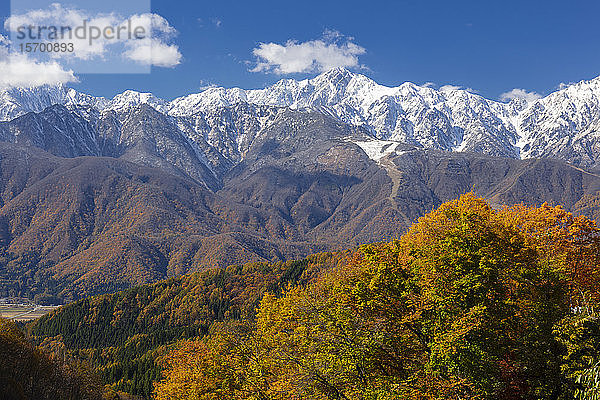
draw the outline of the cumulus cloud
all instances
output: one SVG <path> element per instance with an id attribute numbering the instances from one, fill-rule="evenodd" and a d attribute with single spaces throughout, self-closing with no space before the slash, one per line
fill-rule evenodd
<path id="1" fill-rule="evenodd" d="M 542 97 L 541 95 L 533 91 L 529 92 L 524 89 L 520 88 L 515 88 L 510 91 L 503 93 L 499 96 L 499 99 L 504 102 L 508 102 L 516 99 L 520 100 L 524 100 L 528 103 L 534 102 Z"/>
<path id="2" fill-rule="evenodd" d="M 178 47 L 170 42 L 177 35 L 177 31 L 160 15 L 149 13 L 133 15 L 126 17 L 113 13 L 90 13 L 84 10 L 65 7 L 55 2 L 47 9 L 31 10 L 23 14 L 10 16 L 5 22 L 5 29 L 14 34 L 18 32 L 19 27 L 70 27 L 72 32 L 54 40 L 60 43 L 74 43 L 74 52 L 54 52 L 49 55 L 55 58 L 73 58 L 86 61 L 105 60 L 123 56 L 127 59 L 146 65 L 151 65 L 163 67 L 172 67 L 178 64 L 182 57 Z M 131 27 L 143 28 L 143 38 L 136 38 L 131 35 Z M 85 35 L 77 35 L 77 30 L 83 25 L 87 26 Z M 90 41 L 92 27 L 98 30 L 93 33 L 99 35 Z M 106 36 L 103 32 L 110 32 Z"/>
<path id="3" fill-rule="evenodd" d="M 73 72 L 74 71 L 65 69 L 57 62 L 53 60 L 52 61 L 42 62 L 30 59 L 26 54 L 10 53 L 8 48 L 9 42 L 4 36 L 0 35 L 0 72 L 0 90 L 16 87 L 35 87 L 45 85 L 63 84 L 78 81 Z"/>
<path id="4" fill-rule="evenodd" d="M 151 65 L 161 67 L 173 67 L 179 64 L 181 61 L 182 56 L 176 45 L 168 45 L 154 39 L 143 39 L 134 43 L 136 44 L 132 46 L 123 54 L 126 58 L 144 65 Z"/>
<path id="5" fill-rule="evenodd" d="M 460 86 L 452 85 L 448 84 L 440 87 L 439 90 L 443 92 L 448 92 L 462 89 L 462 87 Z"/>
<path id="6" fill-rule="evenodd" d="M 366 53 L 366 49 L 354 43 L 353 38 L 345 36 L 336 31 L 326 31 L 322 38 L 305 42 L 290 40 L 284 44 L 272 43 L 261 43 L 257 48 L 253 49 L 253 54 L 256 58 L 256 66 L 250 70 L 254 72 L 263 72 L 281 74 L 322 72 L 338 67 L 355 68 L 364 68 L 359 63 L 359 56 Z"/>
<path id="7" fill-rule="evenodd" d="M 162 16 L 155 14 L 142 14 L 140 15 L 135 15 L 130 18 L 134 26 L 141 26 L 145 28 L 147 32 L 151 32 L 150 36 L 146 38 L 137 40 L 130 40 L 125 43 L 128 49 L 124 54 L 126 58 L 145 65 L 151 65 L 161 67 L 173 67 L 181 63 L 182 55 L 177 45 L 167 43 L 177 35 L 177 31 Z"/>
<path id="8" fill-rule="evenodd" d="M 121 21 L 120 17 L 113 13 L 109 14 L 103 13 L 93 15 L 82 10 L 71 8 L 67 8 L 58 3 L 53 3 L 46 9 L 34 9 L 22 14 L 16 14 L 11 16 L 5 20 L 5 30 L 13 33 L 13 35 L 19 32 L 20 27 L 33 27 L 33 34 L 37 41 L 46 41 L 47 37 L 48 31 L 38 31 L 38 27 L 44 27 L 53 26 L 58 28 L 67 27 L 74 29 L 82 25 L 84 21 L 87 26 L 105 27 L 108 26 L 119 26 Z M 74 33 L 69 36 L 66 30 L 62 31 L 65 37 L 56 39 L 57 42 L 74 43 L 74 51 L 63 53 L 59 52 L 52 54 L 55 57 L 74 57 L 81 60 L 90 60 L 94 58 L 102 58 L 107 51 L 107 47 L 108 41 L 102 38 L 91 41 L 87 38 L 79 38 Z M 42 37 L 38 37 L 40 33 Z"/>
<path id="9" fill-rule="evenodd" d="M 565 89 L 574 84 L 574 82 L 570 82 L 566 83 L 565 82 L 561 82 L 557 87 L 558 90 L 562 90 Z"/>
<path id="10" fill-rule="evenodd" d="M 466 91 L 474 94 L 478 93 L 478 91 L 472 88 L 455 85 L 448 84 L 440 87 L 439 90 L 442 92 L 450 92 L 460 90 Z"/>

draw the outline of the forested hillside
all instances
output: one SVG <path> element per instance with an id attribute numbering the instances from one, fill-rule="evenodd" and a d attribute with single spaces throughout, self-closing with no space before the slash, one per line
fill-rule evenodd
<path id="1" fill-rule="evenodd" d="M 31 344 L 22 331 L 14 322 L 0 318 L 0 398 L 4 400 L 28 400 L 32 399 L 41 400 L 73 399 L 84 400 L 101 400 L 102 387 L 99 380 L 86 363 L 77 360 L 66 358 L 60 358 L 53 354 Z"/>
<path id="2" fill-rule="evenodd" d="M 600 322 L 595 311 L 600 297 L 600 229 L 586 217 L 576 217 L 559 207 L 530 207 L 521 205 L 496 210 L 470 193 L 445 204 L 419 220 L 400 240 L 362 246 L 360 250 L 316 255 L 302 261 L 252 264 L 214 269 L 113 294 L 86 299 L 61 308 L 29 326 L 36 341 L 48 347 L 63 344 L 77 358 L 89 361 L 112 388 L 159 399 L 526 399 L 594 399 L 600 392 L 596 377 L 600 371 Z"/>
<path id="3" fill-rule="evenodd" d="M 599 394 L 600 324 L 594 307 L 600 298 L 600 232 L 592 221 L 571 216 L 560 208 L 519 206 L 495 211 L 484 201 L 468 194 L 422 218 L 399 241 L 365 246 L 348 262 L 326 272 L 307 285 L 291 288 L 282 295 L 266 294 L 253 321 L 215 325 L 207 337 L 183 342 L 164 359 L 164 380 L 156 386 L 156 399 L 458 399 L 596 399 Z"/>
<path id="4" fill-rule="evenodd" d="M 119 293 L 89 298 L 63 307 L 33 323 L 31 329 L 33 337 L 40 343 L 50 346 L 63 343 L 72 354 L 96 367 L 104 382 L 119 390 L 149 397 L 153 389 L 153 382 L 160 378 L 160 370 L 156 361 L 165 350 L 165 346 L 179 339 L 201 337 L 207 333 L 211 325 L 217 321 L 236 320 L 251 320 L 260 301 L 265 293 L 280 293 L 289 285 L 303 284 L 313 279 L 320 271 L 331 268 L 343 259 L 349 252 L 319 254 L 300 261 L 269 263 L 255 263 L 211 269 L 207 271 L 171 279 L 152 285 L 139 286 Z"/>

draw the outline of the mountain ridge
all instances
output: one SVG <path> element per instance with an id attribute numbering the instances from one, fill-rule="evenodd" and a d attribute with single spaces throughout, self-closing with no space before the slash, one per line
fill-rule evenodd
<path id="1" fill-rule="evenodd" d="M 406 83 L 398 88 L 380 88 L 366 77 L 336 69 L 309 81 L 284 80 L 268 89 L 252 92 L 216 88 L 174 103 L 131 91 L 109 100 L 78 94 L 72 89 L 17 90 L 20 99 L 31 100 L 30 108 L 40 109 L 0 123 L 0 266 L 0 290 L 8 295 L 30 297 L 46 293 L 66 300 L 93 293 L 104 293 L 212 266 L 251 261 L 291 260 L 317 251 L 334 250 L 398 237 L 411 223 L 443 202 L 470 191 L 487 198 L 494 207 L 521 202 L 563 204 L 568 210 L 594 218 L 600 217 L 600 177 L 588 171 L 595 159 L 597 117 L 593 107 L 597 82 L 587 82 L 535 103 L 502 105 L 461 90 L 439 91 Z M 515 150 L 517 132 L 503 123 L 526 111 L 528 115 L 521 132 L 531 132 L 532 151 L 555 151 L 520 161 Z M 554 124 L 566 115 L 561 110 L 565 96 L 575 108 L 588 110 L 572 118 L 579 124 Z M 375 122 L 399 129 L 391 137 L 376 134 Z M 551 148 L 544 150 L 544 137 L 538 126 L 553 132 Z M 17 111 L 16 94 L 2 115 Z M 63 102 L 43 108 L 46 102 Z"/>
<path id="2" fill-rule="evenodd" d="M 285 79 L 263 89 L 248 89 L 215 87 L 168 101 L 156 97 L 152 94 L 128 90 L 110 99 L 93 97 L 62 86 L 34 89 L 15 89 L 4 92 L 0 98 L 0 119 L 9 120 L 30 111 L 39 112 L 52 104 L 61 104 L 71 109 L 90 107 L 101 113 L 114 112 L 122 114 L 142 104 L 147 104 L 168 117 L 176 119 L 187 119 L 213 115 L 223 109 L 231 109 L 246 104 L 252 106 L 285 107 L 293 109 L 312 109 L 335 117 L 343 122 L 362 127 L 375 139 L 409 143 L 427 148 L 449 151 L 466 151 L 520 159 L 543 157 L 557 158 L 584 167 L 595 167 L 600 161 L 596 155 L 600 145 L 600 77 L 571 85 L 530 103 L 520 100 L 505 103 L 488 99 L 463 89 L 443 87 L 436 89 L 407 82 L 395 87 L 383 86 L 363 75 L 338 67 L 314 78 L 301 80 Z M 239 142 L 244 138 L 237 130 L 225 132 Z M 207 132 L 192 129 L 192 134 L 207 134 Z"/>

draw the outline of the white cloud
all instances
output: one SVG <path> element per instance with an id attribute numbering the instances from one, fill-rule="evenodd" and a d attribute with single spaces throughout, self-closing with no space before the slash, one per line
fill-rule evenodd
<path id="1" fill-rule="evenodd" d="M 129 18 L 133 26 L 141 26 L 145 28 L 147 32 L 152 32 L 152 38 L 157 39 L 171 39 L 177 35 L 177 30 L 171 26 L 165 18 L 157 14 L 146 13 L 144 14 L 140 14 L 134 15 Z"/>
<path id="2" fill-rule="evenodd" d="M 64 27 L 69 27 L 75 30 L 78 27 L 82 26 L 84 22 L 88 27 L 93 26 L 97 27 L 116 26 L 121 25 L 121 18 L 114 13 L 110 14 L 104 13 L 93 15 L 82 10 L 71 8 L 65 8 L 60 3 L 55 3 L 50 5 L 48 9 L 43 9 L 31 10 L 23 14 L 15 14 L 6 19 L 5 24 L 5 29 L 14 34 L 18 32 L 19 27 L 27 27 L 32 26 L 34 35 L 37 39 L 34 41 L 46 41 L 46 36 L 47 32 L 42 32 L 43 37 L 37 38 L 37 28 L 41 27 L 54 26 L 59 28 Z M 57 42 L 73 43 L 75 51 L 71 53 L 67 52 L 63 53 L 59 52 L 52 54 L 55 58 L 62 57 L 74 57 L 81 60 L 90 60 L 96 58 L 103 58 L 107 51 L 108 41 L 103 38 L 99 38 L 90 42 L 88 38 L 79 38 L 73 33 L 70 38 L 56 39 Z M 116 39 L 113 43 L 117 43 Z"/>
<path id="3" fill-rule="evenodd" d="M 515 88 L 510 91 L 501 94 L 499 97 L 500 101 L 507 102 L 516 99 L 520 100 L 524 100 L 528 103 L 534 102 L 542 97 L 541 95 L 533 91 L 529 92 L 524 89 L 519 88 Z"/>
<path id="4" fill-rule="evenodd" d="M 130 18 L 134 26 L 141 26 L 151 33 L 151 37 L 139 40 L 130 40 L 125 43 L 128 49 L 124 54 L 126 58 L 144 65 L 151 65 L 161 67 L 174 67 L 181 62 L 182 56 L 177 45 L 173 44 L 168 44 L 168 41 L 177 35 L 177 31 L 161 16 L 156 14 L 143 14 L 141 15 L 136 15 Z"/>
<path id="5" fill-rule="evenodd" d="M 460 86 L 452 85 L 448 84 L 440 87 L 439 90 L 443 92 L 448 92 L 462 89 L 462 87 Z"/>
<path id="6" fill-rule="evenodd" d="M 574 84 L 574 82 L 564 83 L 566 82 L 561 82 L 557 87 L 558 90 L 562 90 L 565 89 Z"/>
<path id="7" fill-rule="evenodd" d="M 10 54 L 8 48 L 9 42 L 4 36 L 0 35 L 0 72 L 0 90 L 16 87 L 34 87 L 46 85 L 64 84 L 70 82 L 76 82 L 77 80 L 72 70 L 66 70 L 60 64 L 55 61 L 41 62 L 28 58 L 26 54 Z"/>
<path id="8" fill-rule="evenodd" d="M 54 26 L 59 27 L 69 27 L 73 30 L 72 34 L 55 41 L 74 44 L 74 52 L 62 52 L 50 53 L 53 58 L 73 58 L 86 61 L 107 60 L 124 55 L 127 59 L 147 65 L 153 65 L 163 67 L 172 67 L 178 64 L 182 57 L 178 47 L 170 42 L 177 34 L 176 29 L 172 27 L 166 19 L 159 15 L 150 13 L 132 15 L 128 17 L 121 16 L 114 13 L 102 13 L 92 14 L 84 10 L 64 7 L 56 2 L 47 9 L 33 10 L 23 14 L 10 16 L 5 22 L 5 29 L 15 34 L 18 28 L 31 26 L 38 27 Z M 136 28 L 143 28 L 143 39 L 132 38 L 129 27 Z M 83 25 L 84 21 L 88 28 L 85 37 L 77 37 L 76 30 Z M 99 36 L 90 41 L 90 33 L 93 26 Z M 109 29 L 110 35 L 104 36 L 105 29 Z"/>
<path id="9" fill-rule="evenodd" d="M 439 91 L 444 92 L 450 92 L 458 90 L 462 90 L 473 94 L 477 94 L 479 92 L 478 91 L 472 88 L 455 85 L 447 84 L 448 85 L 444 85 L 439 88 Z"/>
<path id="10" fill-rule="evenodd" d="M 253 53 L 256 58 L 256 66 L 250 71 L 255 72 L 265 72 L 279 74 L 322 72 L 338 67 L 355 68 L 363 68 L 359 63 L 359 56 L 366 53 L 366 49 L 354 43 L 353 38 L 345 36 L 335 31 L 326 31 L 321 39 L 304 42 L 289 40 L 285 44 L 269 43 L 261 43 L 257 48 L 253 49 Z"/>
<path id="11" fill-rule="evenodd" d="M 199 90 L 202 91 L 213 88 L 218 87 L 217 85 L 209 81 L 201 80 L 200 79 L 199 85 L 200 83 Z"/>
<path id="12" fill-rule="evenodd" d="M 124 54 L 126 58 L 144 65 L 151 65 L 161 67 L 174 67 L 179 64 L 180 64 L 182 56 L 177 46 L 175 45 L 168 45 L 154 39 L 137 40 Z"/>

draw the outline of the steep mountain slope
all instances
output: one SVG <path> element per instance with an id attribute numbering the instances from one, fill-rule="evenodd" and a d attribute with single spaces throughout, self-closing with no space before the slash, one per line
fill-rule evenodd
<path id="1" fill-rule="evenodd" d="M 0 122 L 0 140 L 39 148 L 61 157 L 96 156 L 107 156 L 131 161 L 140 165 L 156 167 L 170 173 L 193 179 L 215 190 L 219 185 L 218 179 L 201 149 L 170 121 L 168 117 L 145 104 L 141 104 L 119 117 L 113 110 L 99 113 L 89 109 L 79 107 L 72 111 L 60 105 L 52 106 L 39 113 L 28 113 L 10 121 Z"/>
<path id="2" fill-rule="evenodd" d="M 17 144 L 0 143 L 0 206 L 1 293 L 28 296 L 45 293 L 69 299 L 92 293 L 102 293 L 210 266 L 249 261 L 293 259 L 318 251 L 340 249 L 399 236 L 415 219 L 445 201 L 471 190 L 497 204 L 523 202 L 536 204 L 548 201 L 594 217 L 598 215 L 600 177 L 560 161 L 501 158 L 473 153 L 444 152 L 388 140 L 374 139 L 367 128 L 344 123 L 335 117 L 310 109 L 294 109 L 241 103 L 188 117 L 167 116 L 144 103 L 124 111 L 98 110 L 88 106 L 71 107 L 57 106 L 0 124 L 2 137 Z"/>
<path id="3" fill-rule="evenodd" d="M 1 241 L 6 254 L 24 258 L 2 263 L 2 292 L 18 289 L 23 284 L 30 294 L 41 293 L 46 289 L 65 298 L 75 298 L 91 293 L 112 291 L 135 284 L 154 281 L 205 265 L 224 265 L 241 260 L 264 260 L 274 258 L 293 258 L 316 250 L 306 244 L 294 242 L 292 226 L 276 214 L 253 209 L 217 196 L 195 182 L 118 160 L 103 158 L 60 159 L 39 151 L 2 144 L 0 148 L 2 203 L 0 210 Z"/>
<path id="4" fill-rule="evenodd" d="M 120 158 L 142 165 L 156 167 L 171 173 L 184 175 L 204 184 L 209 188 L 216 189 L 219 185 L 218 177 L 214 173 L 202 151 L 168 120 L 166 116 L 158 112 L 150 106 L 143 104 L 131 110 L 121 122 L 118 146 Z"/>
<path id="5" fill-rule="evenodd" d="M 58 105 L 50 107 L 39 113 L 29 113 L 9 122 L 0 122 L 0 140 L 39 148 L 61 157 L 94 156 L 101 154 L 96 140 L 96 132 L 86 119 L 68 111 L 65 107 Z"/>
<path id="6" fill-rule="evenodd" d="M 40 112 L 53 105 L 84 105 L 100 109 L 104 109 L 110 103 L 105 99 L 100 97 L 96 97 L 81 93 L 61 85 L 51 86 L 45 85 L 40 87 L 28 88 L 11 88 L 0 91 L 0 121 L 5 121 L 13 119 L 30 112 Z"/>
<path id="7" fill-rule="evenodd" d="M 514 129 L 500 118 L 506 113 L 503 104 L 487 100 L 463 90 L 437 90 L 408 83 L 392 88 L 379 85 L 365 76 L 342 69 L 334 69 L 310 80 L 299 81 L 285 80 L 263 90 L 247 91 L 242 99 L 251 103 L 298 108 L 310 107 L 335 116 L 345 122 L 355 125 L 364 125 L 378 138 L 417 144 L 432 149 L 478 151 L 488 154 L 514 157 L 518 155 L 512 145 L 515 139 Z M 180 115 L 191 110 L 186 98 L 174 100 L 170 113 Z"/>

